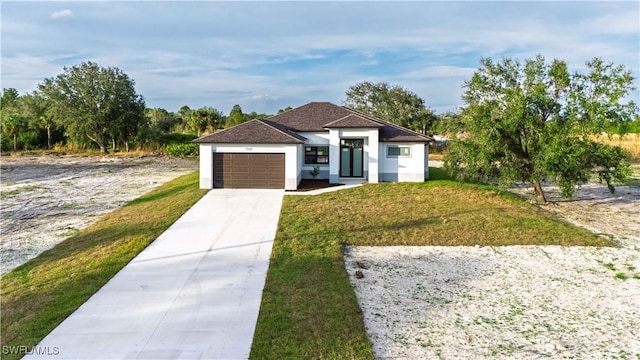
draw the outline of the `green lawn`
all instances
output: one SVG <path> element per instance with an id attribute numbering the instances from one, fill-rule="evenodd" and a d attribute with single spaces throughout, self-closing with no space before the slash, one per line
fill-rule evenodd
<path id="1" fill-rule="evenodd" d="M 56 246 L 2 277 L 1 298 L 1 346 L 33 346 L 45 336 L 100 288 L 134 257 L 163 232 L 207 192 L 198 188 L 198 172 L 173 180 L 103 217 L 91 226 L 75 234 Z M 7 359 L 17 358 L 17 355 L 2 356 Z"/>
<path id="2" fill-rule="evenodd" d="M 489 245 L 493 246 L 514 245 L 615 246 L 610 242 L 587 231 L 551 217 L 544 211 L 516 197 L 487 186 L 465 184 L 444 180 L 422 183 L 393 183 L 375 184 L 314 196 L 285 196 L 250 358 L 261 359 L 315 358 L 322 359 L 373 359 L 371 345 L 366 336 L 361 312 L 344 266 L 341 249 L 342 244 L 383 246 L 388 245 Z"/>

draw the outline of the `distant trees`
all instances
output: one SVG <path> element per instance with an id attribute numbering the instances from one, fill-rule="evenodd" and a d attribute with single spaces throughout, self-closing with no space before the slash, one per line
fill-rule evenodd
<path id="1" fill-rule="evenodd" d="M 101 152 L 106 152 L 108 140 L 111 140 L 115 149 L 116 142 L 122 142 L 128 147 L 129 142 L 136 133 L 139 126 L 144 120 L 145 103 L 141 95 L 136 94 L 133 80 L 118 68 L 112 67 L 104 68 L 93 62 L 87 62 L 68 68 L 64 67 L 64 72 L 55 78 L 46 79 L 39 87 L 39 93 L 50 103 L 57 118 L 64 127 L 68 135 L 73 138 L 81 141 L 86 138 L 94 142 L 99 147 Z"/>
<path id="2" fill-rule="evenodd" d="M 212 133 L 216 130 L 224 127 L 225 120 L 223 114 L 215 108 L 205 106 L 196 110 L 190 110 L 186 123 L 191 131 L 195 134 L 199 136 L 206 132 Z"/>
<path id="3" fill-rule="evenodd" d="M 390 85 L 384 82 L 374 83 L 367 81 L 363 81 L 348 88 L 346 92 L 346 97 L 343 103 L 348 107 L 416 131 L 425 131 L 430 128 L 433 123 L 437 118 L 434 112 L 425 105 L 424 100 L 414 93 L 406 89 L 399 85 Z"/>
<path id="4" fill-rule="evenodd" d="M 212 133 L 225 126 L 226 119 L 223 113 L 215 108 L 206 106 L 198 109 L 192 109 L 185 105 L 181 107 L 177 114 L 168 113 L 163 109 L 156 110 L 164 112 L 162 115 L 167 126 L 170 122 L 174 124 L 172 127 L 168 127 L 165 131 L 171 130 L 175 132 L 186 133 L 199 136 L 205 133 Z M 172 119 L 169 118 L 170 115 Z"/>
<path id="5" fill-rule="evenodd" d="M 2 125 L 2 133 L 12 138 L 13 142 L 13 151 L 17 150 L 17 146 L 18 136 L 20 133 L 27 125 L 26 119 L 22 113 L 19 102 L 19 95 L 15 88 L 4 89 L 0 101 L 0 114 L 2 118 L 1 127 Z"/>
<path id="6" fill-rule="evenodd" d="M 170 132 L 174 131 L 175 126 L 180 123 L 180 118 L 175 114 L 170 112 L 165 109 L 161 108 L 146 108 L 145 114 L 151 127 L 159 132 L 164 133 Z"/>
<path id="7" fill-rule="evenodd" d="M 592 141 L 589 136 L 601 133 L 612 127 L 622 130 L 637 116 L 637 105 L 631 101 L 625 102 L 625 98 L 633 87 L 631 73 L 622 66 L 616 66 L 596 58 L 587 63 L 587 73 L 570 73 L 565 62 L 560 60 L 546 61 L 541 55 L 522 63 L 509 57 L 497 62 L 482 58 L 480 67 L 465 84 L 464 100 L 466 104 L 459 118 L 451 122 L 451 130 L 458 138 L 452 137 L 444 165 L 458 176 L 483 180 L 495 179 L 505 184 L 517 181 L 526 181 L 532 183 L 538 203 L 547 202 L 540 182 L 549 179 L 555 180 L 564 196 L 571 196 L 577 183 L 585 183 L 593 172 L 613 190 L 613 183 L 624 179 L 629 170 L 626 155 L 621 149 Z"/>
<path id="8" fill-rule="evenodd" d="M 247 114 L 243 113 L 242 109 L 240 105 L 235 104 L 226 119 L 226 123 L 225 127 L 231 127 L 245 122 L 254 119 L 264 119 L 270 116 L 270 115 L 263 113 L 260 114 L 254 111 Z"/>
<path id="9" fill-rule="evenodd" d="M 0 139 L 1 151 L 34 148 L 52 148 L 56 144 L 67 144 L 77 148 L 96 147 L 102 151 L 122 149 L 128 151 L 134 146 L 153 151 L 166 151 L 168 144 L 179 145 L 199 136 L 239 124 L 254 118 L 263 119 L 271 115 L 256 112 L 244 113 L 239 105 L 235 105 L 227 117 L 218 109 L 209 106 L 193 109 L 184 104 L 176 113 L 162 108 L 146 108 L 143 98 L 136 93 L 133 80 L 117 68 L 104 68 L 90 61 L 70 68 L 64 68 L 64 72 L 54 78 L 45 79 L 35 91 L 21 95 L 13 88 L 3 89 L 0 98 L 0 128 L 3 135 Z"/>
<path id="10" fill-rule="evenodd" d="M 241 109 L 240 105 L 236 104 L 237 105 L 234 105 L 229 114 L 227 118 L 226 123 L 227 127 L 231 127 L 237 125 L 238 125 L 249 120 L 250 120 L 248 115 L 243 113 L 242 109 Z"/>

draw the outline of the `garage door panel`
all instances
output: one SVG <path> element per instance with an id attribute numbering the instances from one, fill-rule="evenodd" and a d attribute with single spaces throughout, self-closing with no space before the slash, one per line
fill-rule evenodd
<path id="1" fill-rule="evenodd" d="M 214 178 L 214 187 L 221 188 L 271 188 L 280 189 L 284 188 L 285 166 L 285 154 L 279 154 L 215 153 L 214 154 L 213 166 Z"/>

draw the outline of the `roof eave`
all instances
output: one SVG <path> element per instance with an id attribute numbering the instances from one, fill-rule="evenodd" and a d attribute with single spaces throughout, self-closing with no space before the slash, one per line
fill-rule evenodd
<path id="1" fill-rule="evenodd" d="M 385 126 L 324 126 L 323 129 L 369 129 L 373 130 L 376 129 L 380 129 L 384 127 Z"/>
<path id="2" fill-rule="evenodd" d="M 237 144 L 241 145 L 260 144 L 268 144 L 272 145 L 285 144 L 304 144 L 304 141 L 296 139 L 295 140 L 285 141 L 270 142 L 260 141 L 251 142 L 245 141 L 234 141 L 236 142 L 228 141 L 200 141 L 197 143 L 204 144 Z"/>
<path id="3" fill-rule="evenodd" d="M 399 142 L 408 143 L 428 143 L 432 142 L 426 139 L 381 139 L 378 141 L 383 142 L 396 142 L 401 143 Z"/>

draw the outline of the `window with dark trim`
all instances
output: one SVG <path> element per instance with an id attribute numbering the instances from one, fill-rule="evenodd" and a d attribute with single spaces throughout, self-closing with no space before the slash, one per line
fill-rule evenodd
<path id="1" fill-rule="evenodd" d="M 305 164 L 329 164 L 329 146 L 305 146 Z"/>
<path id="2" fill-rule="evenodd" d="M 410 156 L 410 147 L 408 146 L 388 146 L 387 149 L 387 156 L 389 157 Z"/>

